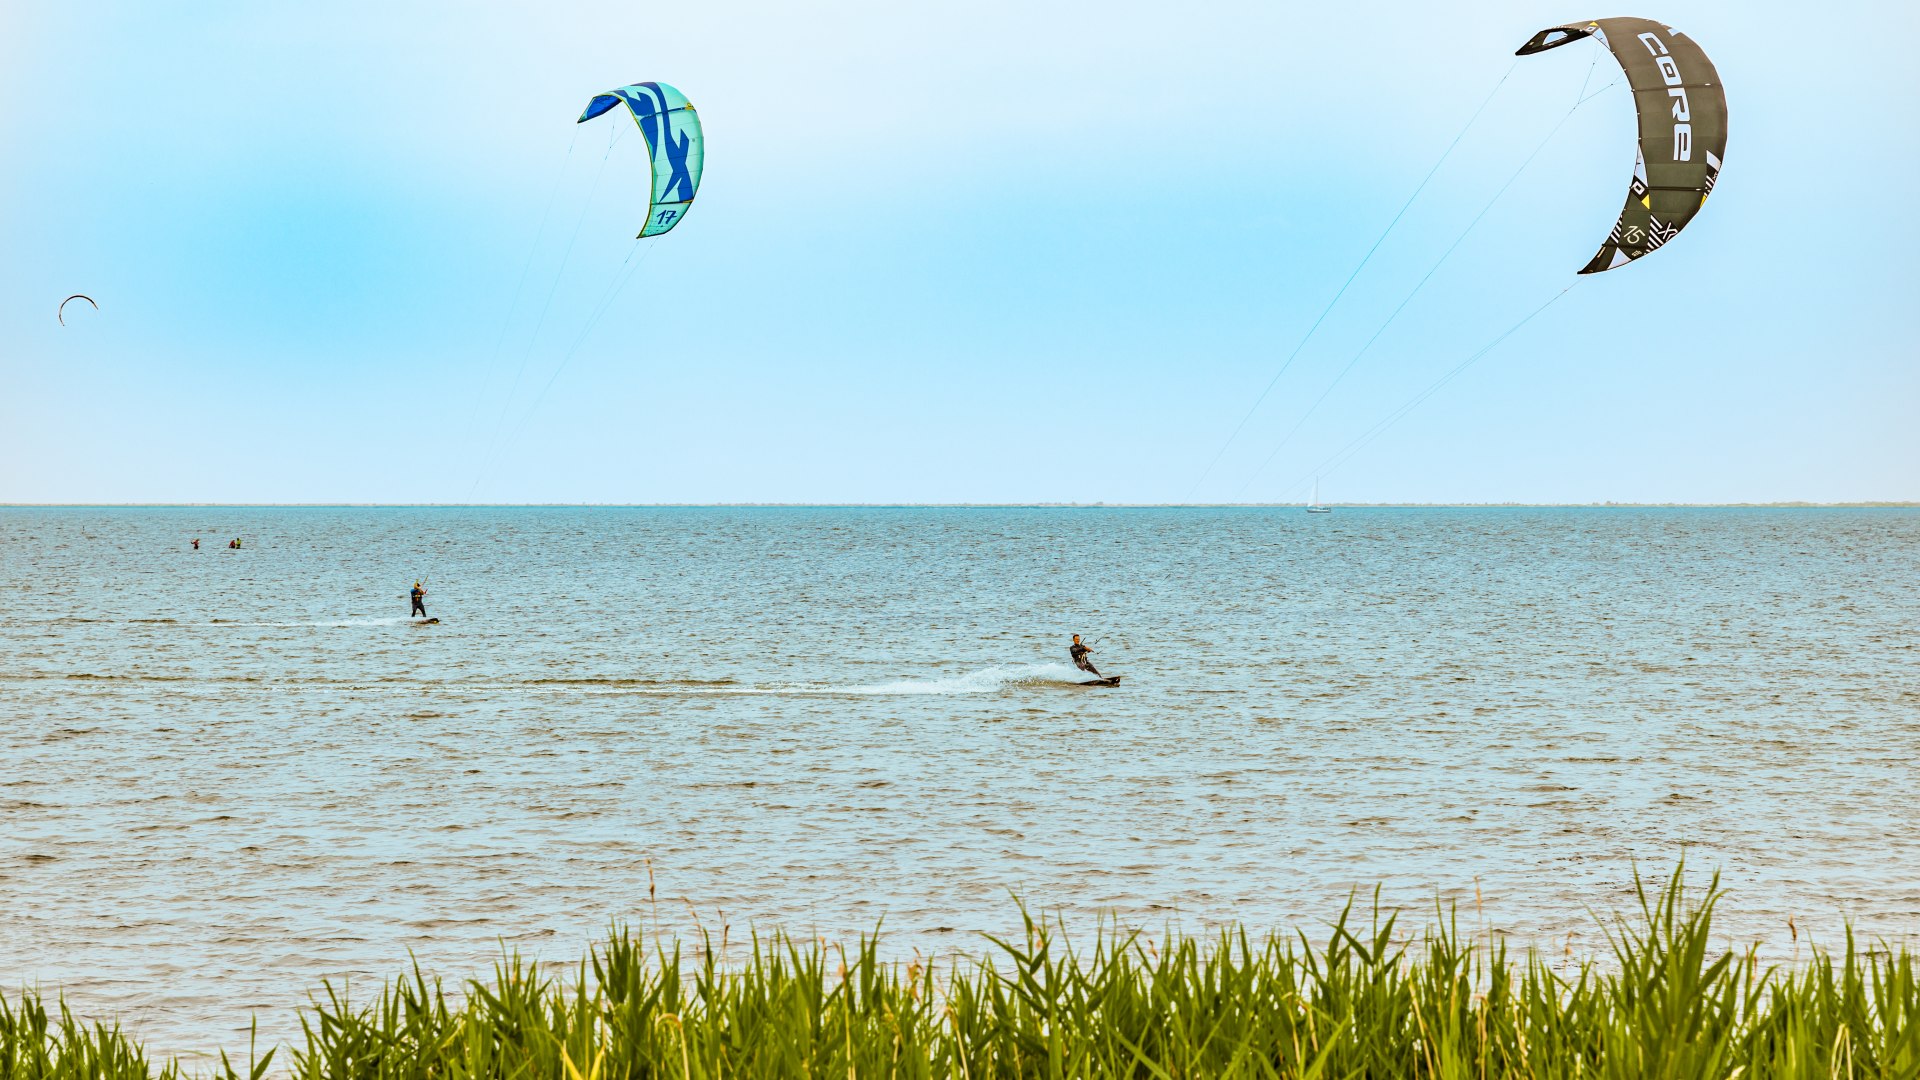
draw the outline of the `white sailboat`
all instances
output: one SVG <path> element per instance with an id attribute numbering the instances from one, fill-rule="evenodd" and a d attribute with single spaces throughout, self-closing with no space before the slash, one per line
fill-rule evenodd
<path id="1" fill-rule="evenodd" d="M 1332 508 L 1321 504 L 1318 493 L 1318 479 L 1316 476 L 1314 484 L 1312 499 L 1305 509 L 1309 513 L 1327 514 L 1332 512 Z"/>

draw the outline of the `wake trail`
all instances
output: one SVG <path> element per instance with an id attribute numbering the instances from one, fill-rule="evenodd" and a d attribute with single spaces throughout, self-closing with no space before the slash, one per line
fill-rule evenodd
<path id="1" fill-rule="evenodd" d="M 208 689 L 242 690 L 287 693 L 339 691 L 418 693 L 424 691 L 463 695 L 533 695 L 663 697 L 699 696 L 836 697 L 932 696 L 984 695 L 1025 688 L 1037 689 L 1075 687 L 1092 677 L 1063 662 L 989 667 L 948 677 L 855 684 L 793 682 L 747 685 L 730 680 L 664 679 L 613 677 L 566 679 L 421 681 L 404 679 L 294 679 L 263 677 L 213 677 L 48 672 L 0 673 L 0 683 L 31 682 L 53 679 L 95 679 L 126 683 L 193 683 Z"/>
<path id="2" fill-rule="evenodd" d="M 957 695 L 990 693 L 1023 686 L 1039 687 L 1076 685 L 1092 676 L 1063 662 L 1032 665 L 995 666 L 952 677 L 923 680 L 905 679 L 877 684 L 845 688 L 842 692 L 862 696 L 914 695 Z"/>

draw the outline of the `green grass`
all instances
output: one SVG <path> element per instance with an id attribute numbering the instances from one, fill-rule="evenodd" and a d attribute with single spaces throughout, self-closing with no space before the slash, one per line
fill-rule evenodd
<path id="1" fill-rule="evenodd" d="M 1104 928 L 1079 948 L 1059 925 L 1027 916 L 1021 939 L 992 941 L 981 958 L 944 967 L 883 960 L 875 937 L 846 948 L 756 936 L 723 965 L 710 939 L 694 953 L 617 928 L 562 979 L 513 954 L 501 958 L 490 980 L 466 981 L 456 993 L 417 969 L 360 1003 L 328 984 L 301 1017 L 303 1039 L 279 1052 L 280 1071 L 304 1078 L 660 1078 L 775 1077 L 835 1078 L 1176 1077 L 1689 1078 L 1920 1078 L 1920 987 L 1910 952 L 1843 948 L 1786 968 L 1763 968 L 1752 951 L 1713 951 L 1709 941 L 1718 880 L 1689 905 L 1678 870 L 1662 890 L 1639 889 L 1639 911 L 1608 926 L 1612 956 L 1604 963 L 1566 964 L 1466 934 L 1446 912 L 1427 932 L 1409 939 L 1392 913 L 1344 911 L 1328 934 L 1254 939 L 1243 931 L 1157 940 Z M 155 1064 L 116 1027 L 86 1023 L 26 992 L 0 1002 L 0 1080 L 183 1076 L 176 1063 Z M 240 1069 L 222 1056 L 221 1080 L 257 1080 L 275 1066 L 273 1050 Z"/>

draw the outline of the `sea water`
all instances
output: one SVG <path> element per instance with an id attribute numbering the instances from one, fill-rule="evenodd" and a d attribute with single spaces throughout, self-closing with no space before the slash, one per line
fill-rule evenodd
<path id="1" fill-rule="evenodd" d="M 839 939 L 883 923 L 894 955 L 985 951 L 981 934 L 1019 925 L 1014 896 L 1090 931 L 1098 919 L 1192 931 L 1236 919 L 1257 930 L 1322 926 L 1357 889 L 1426 922 L 1437 900 L 1511 942 L 1601 952 L 1596 915 L 1630 907 L 1635 870 L 1659 879 L 1684 857 L 1698 884 L 1721 872 L 1725 940 L 1788 953 L 1788 925 L 1833 945 L 1847 920 L 1870 937 L 1919 931 L 1920 513 L 1911 510 L 1473 509 L 829 508 L 222 508 L 0 509 L 0 985 L 64 992 L 82 1015 L 120 1020 L 162 1052 L 241 1048 L 253 1009 L 268 1040 L 298 1034 L 293 1011 L 325 977 L 366 988 L 409 963 L 452 977 L 482 973 L 502 949 L 567 962 L 615 920 L 681 932 L 780 928 Z M 1065 650 L 1076 631 L 1120 688 L 1083 688 Z M 418 580 L 437 626 L 409 621 L 407 591 Z"/>

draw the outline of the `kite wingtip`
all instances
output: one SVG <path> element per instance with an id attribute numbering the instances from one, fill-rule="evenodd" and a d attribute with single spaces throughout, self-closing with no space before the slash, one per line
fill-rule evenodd
<path id="1" fill-rule="evenodd" d="M 1597 23 L 1591 23 L 1586 25 L 1570 24 L 1546 28 L 1536 33 L 1515 52 L 1515 56 L 1527 56 L 1559 47 L 1592 35 L 1597 28 Z"/>

